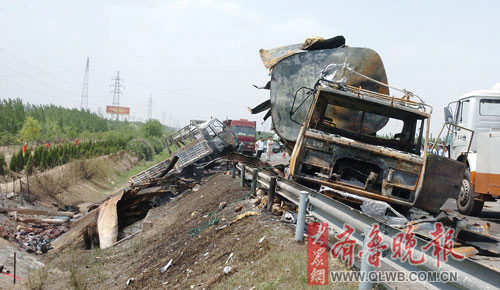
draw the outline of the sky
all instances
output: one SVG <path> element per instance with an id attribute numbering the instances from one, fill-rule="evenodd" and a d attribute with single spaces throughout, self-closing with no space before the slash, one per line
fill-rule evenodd
<path id="1" fill-rule="evenodd" d="M 125 84 L 119 105 L 131 108 L 131 120 L 142 121 L 147 118 L 149 96 L 153 99 L 152 116 L 168 125 L 177 127 L 187 124 L 190 119 L 227 118 L 234 119 L 245 118 L 258 121 L 258 130 L 270 130 L 270 122 L 261 123 L 263 115 L 250 115 L 248 109 L 269 98 L 269 91 L 255 89 L 252 85 L 264 85 L 270 78 L 260 59 L 259 50 L 303 42 L 306 38 L 317 36 L 328 38 L 342 34 L 350 47 L 368 47 L 378 52 L 384 63 L 390 85 L 412 91 L 433 107 L 431 130 L 436 135 L 443 122 L 443 108 L 466 92 L 491 88 L 500 78 L 500 1 L 234 1 L 212 0 L 162 1 L 92 1 L 44 1 L 0 0 L 0 98 L 18 98 L 33 104 L 53 104 L 68 107 L 80 107 L 86 58 L 90 58 L 88 99 L 90 111 L 103 110 L 114 102 L 110 86 L 118 71 Z"/>

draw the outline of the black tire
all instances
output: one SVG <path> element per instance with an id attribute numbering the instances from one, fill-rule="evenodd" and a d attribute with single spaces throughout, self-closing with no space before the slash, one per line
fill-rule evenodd
<path id="1" fill-rule="evenodd" d="M 473 184 L 471 182 L 470 171 L 467 169 L 465 172 L 463 180 L 459 195 L 457 199 L 457 207 L 459 212 L 465 215 L 473 216 L 477 216 L 482 210 L 484 203 L 475 199 L 474 190 Z"/>

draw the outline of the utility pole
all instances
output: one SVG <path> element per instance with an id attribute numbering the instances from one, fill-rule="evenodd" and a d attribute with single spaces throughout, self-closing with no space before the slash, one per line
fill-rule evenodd
<path id="1" fill-rule="evenodd" d="M 149 98 L 148 111 L 147 116 L 147 120 L 151 120 L 152 118 L 152 107 L 153 99 L 152 101 L 152 96 L 151 94 Z"/>
<path id="2" fill-rule="evenodd" d="M 119 118 L 119 103 L 120 95 L 124 93 L 122 92 L 123 86 L 123 80 L 120 79 L 120 75 L 118 70 L 117 73 L 116 77 L 112 79 L 111 90 L 112 88 L 113 100 L 113 107 L 115 107 L 116 113 L 116 119 L 118 122 Z"/>
<path id="3" fill-rule="evenodd" d="M 85 110 L 88 109 L 88 92 L 89 72 L 89 57 L 87 57 L 85 74 L 84 77 L 83 88 L 82 92 L 81 105 L 81 110 Z"/>

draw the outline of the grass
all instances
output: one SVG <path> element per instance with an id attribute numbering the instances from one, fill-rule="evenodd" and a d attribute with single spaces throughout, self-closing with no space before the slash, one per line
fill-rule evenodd
<path id="1" fill-rule="evenodd" d="M 357 283 L 337 283 L 333 284 L 330 282 L 328 286 L 307 286 L 307 258 L 306 245 L 297 243 L 292 240 L 288 231 L 282 230 L 273 230 L 266 228 L 243 246 L 239 248 L 235 258 L 241 262 L 236 273 L 231 276 L 226 280 L 216 285 L 213 289 L 234 289 L 238 288 L 247 289 L 254 287 L 258 289 L 330 289 L 333 287 L 336 289 L 358 289 Z M 329 257 L 329 271 L 349 271 L 345 264 Z M 258 245 L 257 240 L 266 235 L 266 238 L 261 245 Z"/>
<path id="2" fill-rule="evenodd" d="M 98 284 L 104 282 L 108 278 L 105 273 L 104 260 L 109 257 L 109 253 L 98 248 L 90 250 L 85 250 L 73 247 L 59 253 L 54 257 L 50 261 L 46 267 L 54 267 L 51 265 L 57 265 L 57 270 L 50 273 L 53 280 L 56 275 L 58 280 L 56 284 L 45 285 L 47 289 L 73 289 L 78 290 L 91 289 L 95 289 Z M 33 279 L 33 284 L 28 280 L 28 289 L 45 289 L 29 286 L 32 285 L 44 285 L 38 281 L 47 281 L 47 275 L 45 270 L 45 276 L 39 271 L 36 277 L 38 279 Z M 43 279 L 38 278 L 41 276 Z"/>
<path id="3" fill-rule="evenodd" d="M 75 160 L 61 167 L 53 169 L 56 172 L 42 172 L 31 177 L 30 184 L 33 191 L 46 196 L 56 199 L 57 195 L 67 190 L 72 184 L 81 179 L 87 180 L 96 179 L 106 179 L 113 171 L 112 162 L 109 160 L 94 158 L 95 159 L 81 160 Z"/>
<path id="4" fill-rule="evenodd" d="M 35 272 L 34 274 L 30 274 L 28 277 L 27 285 L 28 289 L 35 290 L 40 290 L 44 289 L 44 286 L 47 279 L 48 273 L 47 267 L 43 267 Z"/>
<path id="5" fill-rule="evenodd" d="M 77 267 L 72 266 L 70 269 L 70 284 L 74 290 L 82 290 L 87 289 L 83 281 L 82 280 L 82 275 L 79 271 Z"/>

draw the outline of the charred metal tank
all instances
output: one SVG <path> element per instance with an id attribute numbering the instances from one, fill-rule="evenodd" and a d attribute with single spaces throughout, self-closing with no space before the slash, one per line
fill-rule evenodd
<path id="1" fill-rule="evenodd" d="M 376 52 L 368 48 L 346 47 L 344 36 L 338 36 L 333 38 L 324 40 L 320 38 L 308 39 L 302 44 L 290 45 L 268 50 L 260 49 L 260 55 L 263 63 L 270 72 L 271 80 L 264 88 L 270 90 L 270 100 L 263 103 L 251 110 L 252 113 L 258 113 L 270 109 L 264 118 L 272 117 L 272 125 L 277 134 L 284 140 L 290 150 L 293 146 L 313 100 L 311 94 L 326 67 L 347 65 L 354 70 L 382 83 L 387 83 L 387 78 L 384 66 L 380 57 Z M 373 134 L 385 126 L 388 120 L 379 116 L 362 116 L 355 112 L 348 110 L 338 112 L 332 112 L 333 122 L 338 125 L 349 127 L 366 134 Z M 389 94 L 388 88 L 349 72 L 342 76 L 345 84 L 384 94 Z M 364 118 L 363 127 L 358 126 L 360 118 Z"/>

